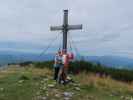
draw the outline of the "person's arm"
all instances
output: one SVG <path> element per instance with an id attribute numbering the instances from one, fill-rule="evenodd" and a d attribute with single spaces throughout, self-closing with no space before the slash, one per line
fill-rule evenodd
<path id="1" fill-rule="evenodd" d="M 62 64 L 66 63 L 65 62 L 65 57 L 63 53 L 62 58 Z"/>
<path id="2" fill-rule="evenodd" d="M 57 56 L 55 56 L 54 63 L 57 64 Z"/>

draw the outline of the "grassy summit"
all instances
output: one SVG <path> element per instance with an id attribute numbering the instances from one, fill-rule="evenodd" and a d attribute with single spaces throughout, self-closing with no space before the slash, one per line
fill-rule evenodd
<path id="1" fill-rule="evenodd" d="M 131 83 L 126 83 L 114 80 L 109 77 L 105 77 L 101 78 L 98 76 L 92 73 L 85 73 L 83 72 L 77 75 L 71 75 L 71 76 L 75 82 L 76 83 L 71 83 L 67 85 L 62 85 L 56 84 L 56 82 L 52 80 L 52 70 L 51 70 L 47 68 L 39 69 L 41 68 L 36 68 L 32 66 L 28 67 L 10 66 L 8 69 L 0 71 L 0 100 L 132 100 L 133 96 L 133 84 Z"/>

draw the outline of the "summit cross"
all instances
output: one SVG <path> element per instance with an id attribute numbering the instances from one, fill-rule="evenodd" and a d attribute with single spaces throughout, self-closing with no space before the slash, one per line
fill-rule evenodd
<path id="1" fill-rule="evenodd" d="M 81 30 L 82 28 L 82 24 L 80 25 L 69 25 L 68 22 L 68 10 L 64 10 L 64 14 L 63 25 L 59 26 L 51 26 L 50 29 L 52 31 L 62 31 L 63 33 L 63 43 L 62 50 L 64 50 L 67 54 L 67 35 L 69 30 Z"/>

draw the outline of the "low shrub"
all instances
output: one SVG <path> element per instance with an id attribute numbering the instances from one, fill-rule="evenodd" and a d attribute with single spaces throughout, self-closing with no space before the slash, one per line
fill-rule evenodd
<path id="1" fill-rule="evenodd" d="M 105 66 L 104 66 L 99 63 L 98 64 L 89 62 L 87 61 L 73 61 L 75 62 L 71 62 L 69 66 L 69 72 L 75 74 L 77 74 L 81 72 L 87 72 L 85 73 L 92 72 L 98 74 L 101 76 L 105 76 L 104 77 L 108 76 L 112 77 L 112 78 L 117 80 L 129 82 L 133 81 L 133 70 L 121 69 L 112 68 Z M 44 62 L 38 62 L 34 63 L 34 66 L 38 68 L 47 68 L 52 69 L 53 67 L 54 62 L 52 61 L 48 61 Z"/>

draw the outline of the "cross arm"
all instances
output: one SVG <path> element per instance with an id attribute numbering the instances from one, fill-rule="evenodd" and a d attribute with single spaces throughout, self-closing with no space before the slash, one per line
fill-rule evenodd
<path id="1" fill-rule="evenodd" d="M 50 29 L 52 31 L 56 31 L 63 30 L 63 26 L 51 26 Z"/>
<path id="2" fill-rule="evenodd" d="M 82 24 L 80 25 L 70 25 L 68 26 L 68 30 L 75 30 L 82 29 Z"/>

